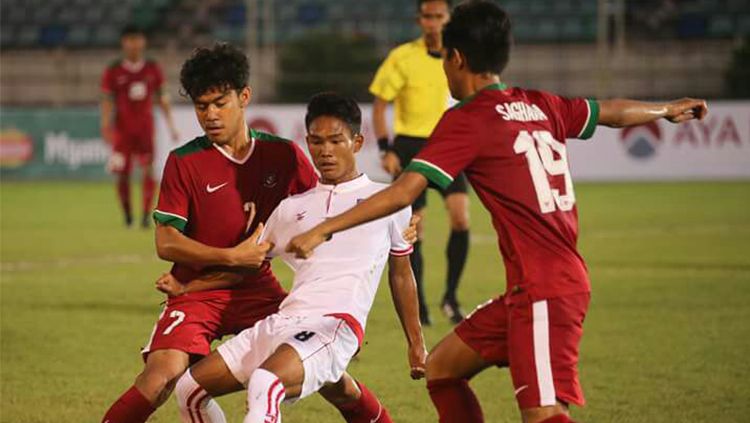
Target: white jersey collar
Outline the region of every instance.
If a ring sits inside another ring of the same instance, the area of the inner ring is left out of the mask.
[[[242,159],[238,159],[234,157],[218,145],[214,143],[213,146],[224,156],[229,160],[234,163],[242,165],[247,162],[247,161],[252,155],[254,151],[256,142],[255,143],[255,138],[251,136],[250,139],[250,146],[247,153]]]
[[[347,192],[356,190],[364,187],[370,184],[371,180],[364,173],[349,181],[342,183],[333,185],[331,184],[325,184],[319,181],[317,186],[321,189],[329,191],[340,192]]]

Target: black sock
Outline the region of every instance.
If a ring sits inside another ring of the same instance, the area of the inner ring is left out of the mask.
[[[423,282],[423,259],[421,249],[421,241],[416,241],[413,246],[413,251],[410,257],[412,268],[416,282],[420,313],[422,315],[427,315],[427,305],[424,297]]]
[[[452,301],[456,301],[456,293],[467,258],[469,245],[469,231],[459,231],[453,230],[450,235],[446,250],[446,254],[448,262],[446,284],[446,290],[444,296],[444,300]]]

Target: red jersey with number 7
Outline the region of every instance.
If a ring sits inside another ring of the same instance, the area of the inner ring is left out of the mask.
[[[300,148],[291,141],[250,129],[250,149],[244,158],[237,160],[205,137],[200,137],[171,152],[165,165],[157,208],[154,213],[154,219],[161,224],[173,226],[192,239],[212,247],[226,248],[235,246],[252,233],[260,222],[265,222],[281,201],[291,195],[304,192],[316,186],[318,177],[314,169]],[[284,293],[272,272],[269,262],[265,262],[258,271],[248,274],[243,283],[233,293],[255,295]],[[179,281],[185,283],[200,276],[204,269],[184,263],[176,263],[171,272]],[[194,297],[214,298],[229,295],[228,289],[194,293]],[[250,209],[250,202],[255,204],[256,214],[250,230],[246,230]]]
[[[507,294],[526,291],[533,301],[590,291],[590,284],[584,260],[577,251],[578,223],[575,195],[567,159],[566,142],[568,138],[588,139],[592,135],[598,121],[599,107],[597,102],[581,98],[569,99],[545,92],[506,87],[502,84],[494,84],[459,103],[444,114],[424,148],[406,169],[423,175],[430,181],[445,189],[461,171],[465,173],[482,202],[491,214],[506,269]]]

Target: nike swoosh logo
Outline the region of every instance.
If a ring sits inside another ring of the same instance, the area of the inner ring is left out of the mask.
[[[525,385],[515,390],[514,394],[517,396],[518,394],[527,388],[528,388],[528,385]]]
[[[208,193],[212,193],[217,191],[222,188],[228,184],[228,182],[226,182],[222,184],[214,187],[211,187],[210,184],[207,184],[206,189]]]

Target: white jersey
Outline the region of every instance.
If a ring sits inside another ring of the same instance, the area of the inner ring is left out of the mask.
[[[387,187],[387,185],[373,182],[364,174],[355,179],[338,185],[319,184],[309,191],[283,200],[269,218],[261,240],[272,242],[274,246],[269,255],[281,257],[295,272],[292,290],[280,306],[279,312],[290,316],[339,314],[348,314],[355,318],[364,331],[367,317],[373,303],[384,267],[389,255],[409,255],[413,248],[403,237],[403,232],[408,228],[412,209],[407,207],[389,216],[334,234],[332,238],[318,247],[307,260],[299,259],[284,250],[291,238],[312,228],[327,219],[347,211],[366,198]]]

